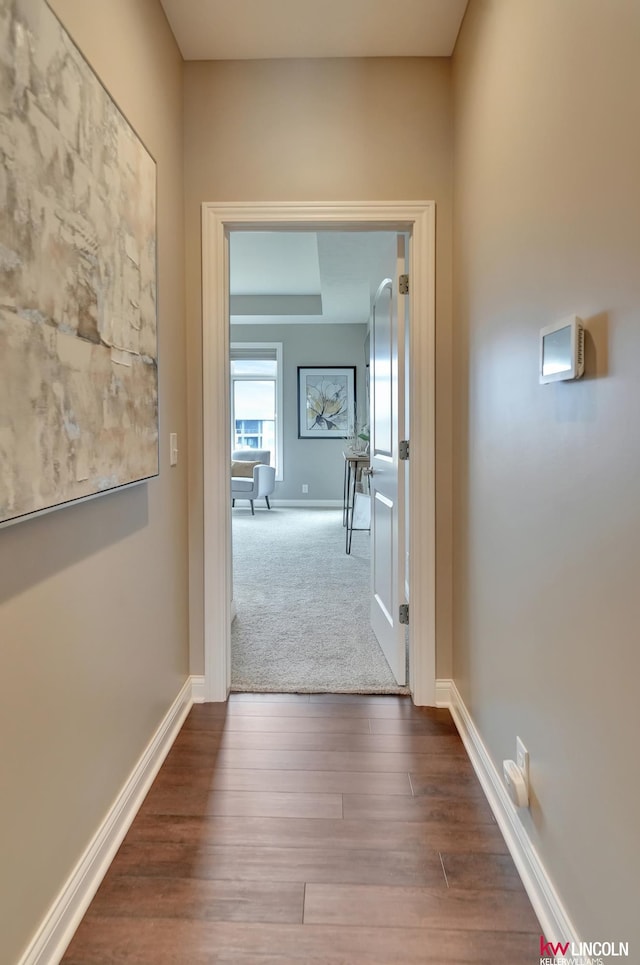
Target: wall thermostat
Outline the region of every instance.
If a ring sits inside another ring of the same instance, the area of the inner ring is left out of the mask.
[[[584,331],[581,320],[578,316],[572,315],[541,329],[540,340],[539,382],[544,383],[565,380],[575,380],[581,378],[584,373]]]

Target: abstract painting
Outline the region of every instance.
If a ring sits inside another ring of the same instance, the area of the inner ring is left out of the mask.
[[[158,415],[156,271],[156,163],[44,0],[0,0],[0,524],[154,476],[158,471]]]
[[[298,438],[346,438],[353,429],[355,406],[355,367],[306,367],[298,366]]]

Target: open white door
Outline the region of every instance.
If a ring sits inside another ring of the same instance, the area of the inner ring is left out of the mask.
[[[400,459],[400,441],[404,439],[404,420],[405,326],[406,296],[400,292],[399,278],[406,273],[405,235],[398,235],[395,279],[387,278],[380,284],[374,300],[371,329],[371,405],[370,422],[371,430],[370,465],[372,573],[371,626],[399,685],[406,684],[406,661],[405,628],[400,622],[400,606],[405,603],[405,557],[404,542],[405,462]]]

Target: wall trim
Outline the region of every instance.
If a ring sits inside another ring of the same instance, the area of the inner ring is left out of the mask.
[[[50,908],[18,965],[54,965],[60,961],[123,840],[193,703],[199,699],[204,699],[204,677],[188,677],[151,739],[100,826]],[[203,694],[201,698],[195,696],[195,692]]]
[[[508,796],[501,777],[453,680],[439,679],[436,683],[437,706],[448,706],[461,738],[507,846],[541,926],[541,933],[551,942],[571,942],[579,946],[581,940],[560,897],[553,884],[548,872],[521,821],[518,812]]]
[[[192,675],[190,679],[191,680],[192,698],[192,703],[203,703],[205,700],[205,680],[204,675]]]
[[[229,232],[233,230],[396,230],[410,233],[411,319],[409,327],[410,403],[413,450],[409,466],[409,508],[412,530],[410,581],[420,588],[420,593],[412,594],[412,630],[409,640],[410,691],[416,705],[433,705],[435,698],[436,654],[435,609],[435,489],[423,483],[435,477],[435,203],[431,201],[361,201],[353,202],[206,202],[202,203],[202,362],[203,366],[202,435],[203,442],[202,491],[207,494],[204,503],[203,591],[205,696],[208,701],[226,701],[231,684],[231,533],[229,487],[230,463],[229,366]],[[195,649],[202,645],[199,639],[192,642]]]
[[[439,678],[436,679],[435,700],[436,707],[451,708],[452,700],[452,696],[451,689],[453,682],[452,680]]]

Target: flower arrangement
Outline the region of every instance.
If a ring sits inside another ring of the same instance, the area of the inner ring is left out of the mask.
[[[360,453],[367,453],[369,448],[370,438],[370,431],[368,422],[358,418],[356,412],[354,412],[354,418],[348,438],[349,447],[353,452]]]

